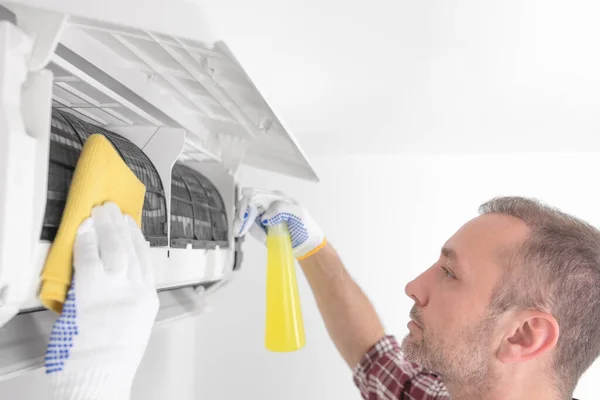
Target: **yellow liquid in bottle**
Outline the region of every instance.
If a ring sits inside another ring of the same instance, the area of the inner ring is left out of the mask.
[[[286,224],[283,223],[277,226],[269,228],[267,238],[268,261],[267,272],[266,317],[265,346],[268,350],[276,352],[291,352],[302,348],[305,344],[305,335],[297,283],[290,236]]]

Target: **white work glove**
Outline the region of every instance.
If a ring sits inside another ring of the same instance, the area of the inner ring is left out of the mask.
[[[303,260],[314,254],[326,245],[326,238],[317,224],[304,208],[296,202],[281,192],[254,192],[248,189],[244,189],[242,198],[238,204],[236,218],[232,229],[239,237],[244,235],[249,231],[252,236],[262,243],[266,243],[267,231],[268,227],[286,223],[290,234],[293,252],[294,256],[299,260]]]
[[[133,378],[147,346],[159,304],[154,282],[149,253],[149,246],[140,229],[131,217],[123,215],[115,203],[107,203],[94,209],[91,216],[79,228],[74,246],[74,277],[61,315],[53,326],[46,354],[46,372],[50,376],[55,400],[129,400]]]

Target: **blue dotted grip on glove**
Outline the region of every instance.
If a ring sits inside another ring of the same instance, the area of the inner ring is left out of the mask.
[[[70,357],[70,350],[73,346],[73,337],[78,334],[77,317],[74,282],[73,281],[67,294],[67,298],[64,304],[62,313],[55,323],[52,329],[46,353],[45,360],[46,373],[50,374],[62,371],[66,360]]]
[[[296,248],[306,242],[309,238],[308,233],[301,219],[297,216],[293,214],[287,213],[279,213],[270,218],[266,220],[262,220],[262,225],[273,226],[278,225],[286,221],[291,239],[292,244],[292,248]]]
[[[249,208],[246,208],[243,219],[242,224],[238,233],[239,233],[243,232],[244,228],[245,228],[248,221],[249,213]]]

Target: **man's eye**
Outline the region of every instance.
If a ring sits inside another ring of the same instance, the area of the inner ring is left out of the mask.
[[[445,277],[450,278],[455,278],[454,274],[447,268],[443,266],[444,267],[441,267],[443,271]]]

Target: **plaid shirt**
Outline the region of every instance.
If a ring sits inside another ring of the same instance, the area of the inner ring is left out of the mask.
[[[368,351],[354,371],[354,381],[360,390],[362,397],[366,400],[398,400],[402,399],[415,400],[449,400],[451,396],[438,375],[416,364],[410,362],[405,359],[396,340],[393,336],[385,336]]]
[[[450,399],[449,393],[439,376],[405,359],[396,340],[393,336],[385,336],[368,351],[354,371],[354,381],[360,390],[363,398],[367,400],[396,400],[400,399],[419,400],[446,400]]]

